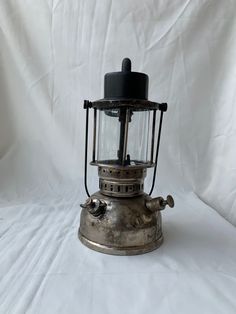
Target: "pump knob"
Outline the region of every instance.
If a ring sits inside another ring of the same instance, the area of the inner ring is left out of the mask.
[[[172,196],[170,195],[168,195],[166,199],[167,200],[163,200],[162,204],[166,206],[167,205],[172,208],[174,207],[174,200]]]
[[[170,195],[168,195],[166,199],[166,200],[162,197],[157,197],[152,199],[148,199],[146,202],[146,206],[149,210],[153,212],[157,211],[164,210],[166,206],[167,205],[172,208],[174,207],[174,200],[172,196]]]

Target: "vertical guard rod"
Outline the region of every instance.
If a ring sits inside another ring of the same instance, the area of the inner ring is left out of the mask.
[[[129,109],[126,109],[125,119],[124,134],[123,151],[122,161],[122,165],[125,165],[127,150],[128,133],[129,116]]]
[[[93,133],[93,146],[92,161],[95,162],[96,154],[96,139],[97,123],[97,110],[98,109],[94,108],[94,118]]]
[[[155,133],[156,117],[156,110],[154,110],[153,112],[153,116],[152,131],[151,146],[151,155],[150,159],[151,163],[153,163],[154,151],[154,147]]]
[[[90,196],[90,195],[88,191],[87,184],[87,158],[88,142],[88,131],[89,115],[89,108],[87,105],[86,110],[86,119],[85,136],[85,154],[84,163],[85,161],[84,170],[84,184],[86,193],[89,198]]]

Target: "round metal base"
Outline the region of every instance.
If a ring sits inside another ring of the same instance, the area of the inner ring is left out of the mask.
[[[94,242],[84,237],[79,230],[78,235],[78,236],[81,242],[86,246],[91,249],[99,252],[102,253],[113,255],[125,256],[142,254],[150,252],[158,248],[163,242],[163,237],[162,233],[161,235],[156,241],[146,244],[142,246],[119,247],[111,247]]]
[[[161,225],[161,215],[160,211],[151,211],[147,208],[146,204],[151,198],[145,193],[139,196],[123,198],[119,198],[108,196],[97,192],[90,196],[94,201],[94,207],[89,207],[91,200],[82,208],[80,221],[79,236],[81,242],[91,249],[104,253],[116,255],[132,255],[141,254],[152,251],[160,246],[163,240]],[[106,207],[96,208],[97,204],[100,206],[106,203]]]

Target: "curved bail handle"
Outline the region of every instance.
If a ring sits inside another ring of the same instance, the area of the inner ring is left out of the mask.
[[[150,197],[152,193],[154,188],[156,179],[157,165],[159,152],[160,142],[162,126],[163,118],[163,113],[167,111],[167,103],[162,103],[160,104],[159,105],[159,110],[161,111],[160,115],[159,124],[158,134],[156,147],[155,164],[154,168],[152,184],[149,194]]]

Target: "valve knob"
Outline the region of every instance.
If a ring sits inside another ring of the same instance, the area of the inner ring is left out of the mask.
[[[162,202],[162,205],[166,206],[167,205],[172,208],[174,207],[174,200],[172,196],[170,195],[168,195],[166,199],[167,200],[163,200]]]
[[[151,199],[151,198],[146,201],[146,206],[149,210],[153,212],[157,211],[164,210],[166,206],[167,205],[172,208],[174,207],[174,200],[172,196],[170,195],[168,195],[166,199],[166,200],[162,197],[158,197]]]
[[[95,217],[99,217],[103,215],[105,213],[106,207],[107,206],[106,203],[98,199],[96,199],[88,198],[85,204],[80,204],[81,207],[87,209],[88,212]]]

